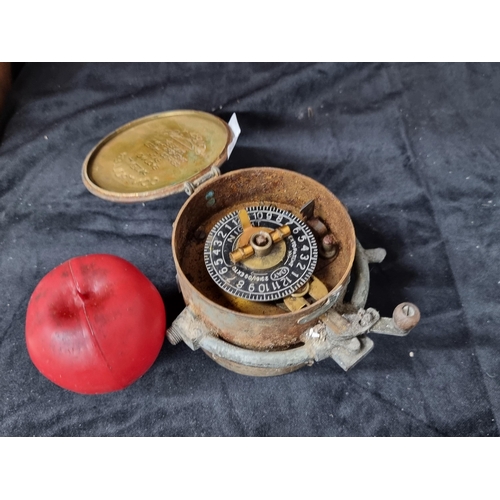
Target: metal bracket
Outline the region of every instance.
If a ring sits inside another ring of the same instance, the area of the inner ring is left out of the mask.
[[[325,325],[330,341],[329,353],[330,357],[346,371],[350,369],[369,353],[372,349],[374,345],[372,340],[368,338],[365,334],[379,319],[381,315],[374,309],[370,308],[366,310],[360,309],[356,314],[346,315],[341,315],[333,309],[319,319]]]
[[[200,318],[194,314],[190,307],[185,307],[179,315],[174,321],[171,326],[167,331],[167,339],[171,344],[175,345],[182,341],[184,341],[192,350],[196,350],[200,347],[199,342],[201,338],[211,334],[210,330]]]

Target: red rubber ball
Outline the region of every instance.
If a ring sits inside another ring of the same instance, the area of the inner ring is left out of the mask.
[[[70,259],[49,272],[36,287],[28,305],[26,321],[26,341],[30,358],[41,373],[60,387],[83,394],[102,394],[123,389],[138,379],[151,367],[158,355],[165,337],[166,313],[160,294],[151,282],[134,266],[126,260],[113,255],[95,254]]]

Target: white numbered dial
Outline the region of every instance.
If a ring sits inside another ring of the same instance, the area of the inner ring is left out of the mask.
[[[229,294],[252,301],[263,302],[278,300],[290,295],[307,283],[314,271],[317,263],[318,253],[316,241],[308,225],[288,211],[272,206],[250,206],[245,209],[252,227],[270,232],[284,226],[288,226],[290,234],[277,244],[269,258],[258,260],[258,265],[253,265],[255,258],[234,263],[229,254],[241,246],[240,238],[244,230],[238,210],[230,213],[217,222],[208,235],[204,249],[204,258],[207,270],[217,285]]]

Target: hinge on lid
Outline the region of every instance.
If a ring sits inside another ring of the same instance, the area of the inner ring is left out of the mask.
[[[192,195],[196,189],[198,187],[205,182],[213,178],[221,175],[220,169],[216,166],[212,166],[209,172],[208,172],[192,182],[186,181],[184,184],[184,190],[188,196]]]

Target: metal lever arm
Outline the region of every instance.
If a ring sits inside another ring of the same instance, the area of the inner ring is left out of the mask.
[[[420,319],[420,312],[417,306],[409,302],[405,302],[398,305],[394,310],[392,318],[388,318],[384,317],[380,318],[378,322],[374,324],[370,331],[375,333],[398,336],[406,336],[418,323]]]

